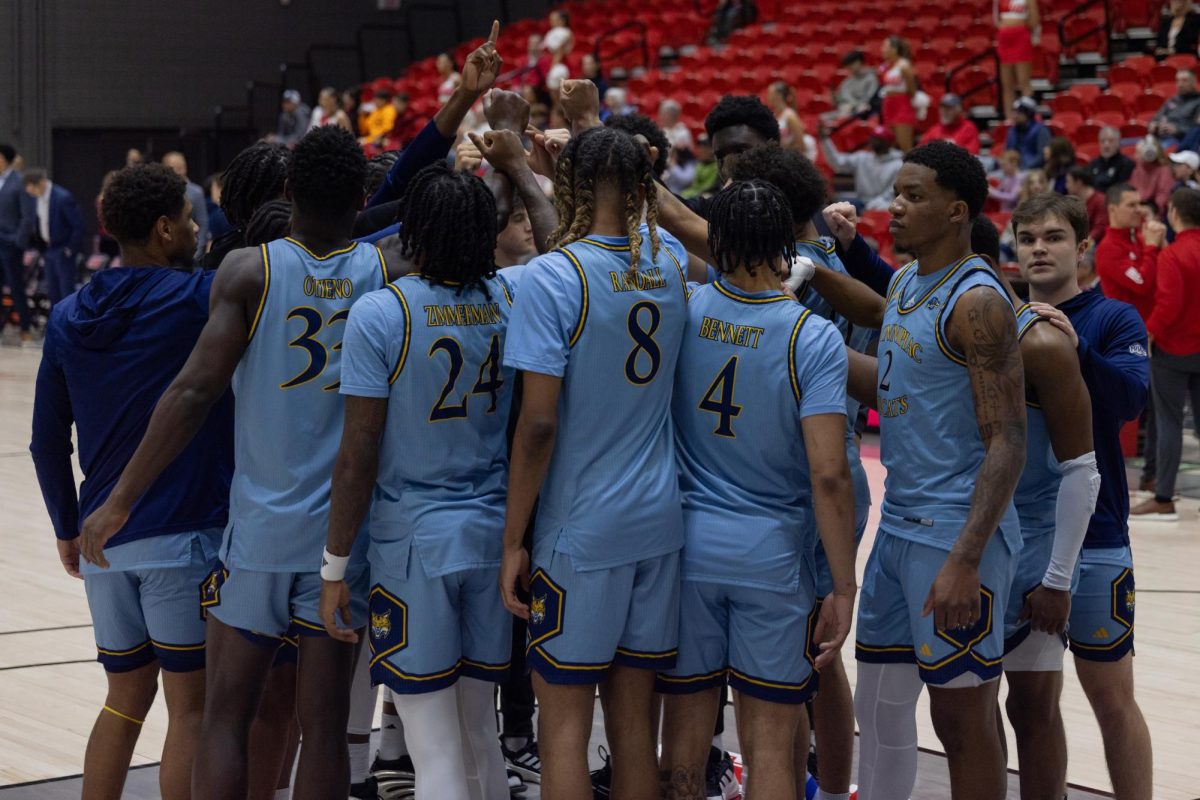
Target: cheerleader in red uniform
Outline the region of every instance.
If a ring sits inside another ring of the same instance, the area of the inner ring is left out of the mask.
[[[891,128],[897,145],[902,151],[907,152],[914,145],[914,132],[917,118],[912,99],[917,89],[916,80],[910,59],[911,51],[909,43],[900,36],[890,36],[882,44],[883,63],[879,67],[882,103],[881,114],[882,122]]]
[[[997,52],[999,58],[1003,106],[1011,123],[1013,104],[1017,96],[1015,91],[1020,90],[1020,96],[1032,97],[1031,78],[1034,49],[1040,42],[1040,18],[1037,0],[994,0],[994,16],[998,27]]]

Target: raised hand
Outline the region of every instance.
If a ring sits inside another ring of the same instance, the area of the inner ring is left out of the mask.
[[[560,87],[560,108],[565,118],[573,125],[577,123],[599,123],[600,101],[596,85],[588,79],[570,79],[563,81]]]
[[[498,89],[493,89],[485,100],[484,114],[492,130],[508,130],[519,134],[527,128],[529,123],[530,109],[528,102],[516,92]]]
[[[465,91],[478,95],[481,95],[493,86],[500,71],[503,61],[496,49],[500,26],[498,20],[494,20],[488,40],[469,55],[461,71],[461,85]]]
[[[529,169],[527,160],[528,156],[518,135],[510,130],[494,130],[485,132],[482,136],[474,133],[469,134],[470,140],[488,162],[497,170],[510,176],[524,169]]]

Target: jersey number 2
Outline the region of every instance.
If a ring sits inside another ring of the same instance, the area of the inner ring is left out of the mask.
[[[743,407],[734,403],[734,397],[738,357],[734,356],[729,359],[713,381],[698,406],[701,410],[716,414],[719,420],[713,432],[716,435],[729,438],[736,438],[732,428],[733,419],[741,414]]]
[[[886,392],[890,390],[890,371],[892,367],[892,360],[893,356],[891,350],[885,350],[881,355],[886,358],[886,364],[879,385],[880,390]]]
[[[336,323],[345,322],[349,314],[349,309],[341,309],[330,316],[328,320],[324,320],[320,312],[310,307],[294,307],[287,315],[287,321],[297,317],[305,322],[305,330],[289,343],[289,347],[305,350],[310,360],[305,370],[286,382],[280,385],[280,389],[289,389],[305,384],[321,375],[327,367],[330,349],[335,353],[343,348],[340,340],[329,349],[315,337],[323,327],[331,327]],[[340,387],[340,380],[324,387],[324,391],[337,391]]]
[[[464,365],[464,358],[460,344],[454,338],[444,337],[435,341],[431,346],[428,354],[431,359],[437,351],[444,351],[449,359],[449,370],[448,377],[436,404],[429,414],[429,422],[463,418],[467,416],[468,394],[462,394],[460,403],[447,406],[445,401],[454,392],[454,388]],[[477,380],[470,393],[472,395],[490,395],[490,404],[486,413],[492,413],[497,409],[498,393],[503,384],[500,374],[500,345],[498,335],[492,335],[488,355],[480,366]]]

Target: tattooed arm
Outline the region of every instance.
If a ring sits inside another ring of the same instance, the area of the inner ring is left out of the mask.
[[[670,769],[659,769],[660,796],[666,800],[702,800],[706,797],[705,790],[705,769],[702,764],[691,766],[676,766]]]
[[[978,428],[987,452],[976,478],[969,515],[926,600],[924,614],[935,612],[935,627],[944,630],[971,626],[980,618],[980,605],[978,568],[985,548],[1011,500],[1024,465],[1026,424],[1024,377],[1013,309],[1006,297],[985,286],[966,291],[953,310],[946,328],[950,344],[966,356]]]

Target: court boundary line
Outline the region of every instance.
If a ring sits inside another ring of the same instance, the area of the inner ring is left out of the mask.
[[[68,665],[90,663],[96,663],[97,658],[89,658],[87,659],[65,660],[66,661],[25,664],[0,667],[0,671],[8,671],[13,670],[64,665]]]
[[[46,632],[50,632],[62,630],[89,628],[94,627],[91,622],[86,624],[79,624],[29,629],[6,631],[0,631],[0,636]]]

